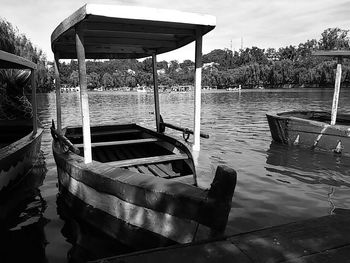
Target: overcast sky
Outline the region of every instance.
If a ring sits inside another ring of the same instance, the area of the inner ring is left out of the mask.
[[[214,49],[232,48],[237,51],[241,46],[241,39],[243,39],[243,47],[249,47],[256,46],[260,48],[266,48],[270,47],[277,48],[289,45],[297,45],[309,39],[319,39],[324,29],[331,27],[338,27],[346,30],[350,29],[350,0],[224,0],[198,0],[194,1],[184,0],[97,0],[90,1],[71,0],[0,0],[1,11],[0,16],[8,21],[18,28],[20,32],[25,34],[33,43],[45,52],[49,60],[54,59],[50,47],[50,37],[52,32],[61,21],[86,3],[107,4],[135,5],[170,9],[214,15],[217,19],[217,27],[205,36],[203,42],[203,54],[207,53]],[[194,45],[190,45],[177,51],[167,53],[158,57],[158,61],[165,59],[169,61],[175,59],[181,61],[185,59],[194,60]]]

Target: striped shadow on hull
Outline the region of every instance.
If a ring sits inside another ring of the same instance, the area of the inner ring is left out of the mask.
[[[60,185],[66,189],[69,193],[95,209],[107,213],[122,224],[130,224],[134,228],[138,228],[146,230],[156,236],[158,240],[162,237],[167,237],[171,242],[180,243],[188,243],[193,241],[196,231],[200,224],[192,220],[180,218],[166,213],[164,213],[129,203],[115,196],[99,192],[83,183],[78,181],[71,177],[65,172],[60,169],[58,171],[59,175]],[[205,227],[207,231],[210,234],[210,229],[204,226],[200,226],[203,232]]]

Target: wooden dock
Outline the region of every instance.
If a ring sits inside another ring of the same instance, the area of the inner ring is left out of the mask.
[[[175,262],[210,263],[240,262],[238,263],[266,262],[270,263],[277,262],[299,263],[310,262],[315,262],[319,263],[328,262],[350,262],[350,214],[347,210],[340,211],[339,214],[310,219],[255,231],[227,237],[220,240],[213,240],[205,242],[173,246],[137,252],[99,260],[92,262],[99,263],[113,263],[164,262],[171,263]]]

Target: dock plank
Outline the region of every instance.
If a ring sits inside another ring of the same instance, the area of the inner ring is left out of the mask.
[[[246,262],[255,263],[266,262],[305,263],[346,262],[350,263],[350,234],[349,213],[319,217],[282,225],[240,234],[214,241],[197,242],[189,244],[166,247],[138,252],[99,260],[94,262],[114,263],[155,262],[181,262],[185,263],[202,262]]]
[[[254,262],[268,261],[271,262],[281,262],[308,255],[322,252],[326,250],[333,249],[350,243],[350,230],[349,217],[342,215],[335,215],[331,216],[327,216],[316,219],[311,219],[270,228],[236,236],[227,239],[242,250],[246,254],[250,256]]]
[[[227,241],[219,241],[211,243],[192,245],[182,245],[180,249],[176,246],[165,249],[156,249],[143,251],[111,258],[107,258],[99,261],[92,261],[95,263],[135,263],[152,263],[159,262],[176,263],[180,262],[203,263],[232,263],[236,262],[243,263],[251,263],[251,261],[238,249],[231,243]],[[236,261],[232,261],[232,257],[238,260]]]

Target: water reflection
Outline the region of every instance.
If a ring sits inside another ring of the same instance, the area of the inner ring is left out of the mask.
[[[59,194],[57,198],[57,213],[64,222],[61,232],[62,234],[71,245],[71,247],[67,253],[67,262],[74,263],[80,263],[98,259],[127,253],[132,251],[131,248],[127,247],[102,233],[97,229],[87,224],[70,208],[66,205],[62,194]]]
[[[201,150],[196,157],[199,185],[205,188],[210,186],[217,165],[224,164],[237,170],[238,180],[226,232],[227,235],[245,232],[314,217],[347,211],[350,207],[350,159],[346,158],[279,145],[271,143],[271,137],[265,114],[269,111],[285,111],[298,109],[315,110],[330,110],[332,102],[333,90],[245,90],[241,92],[206,92],[202,93],[202,109],[201,128],[203,132],[210,134],[210,139],[201,139]],[[93,245],[97,242],[92,231],[76,220],[71,212],[67,212],[65,217],[59,217],[56,210],[57,178],[56,168],[51,151],[51,136],[46,130],[42,139],[42,149],[45,155],[49,172],[41,189],[48,206],[45,215],[52,221],[44,227],[50,244],[45,249],[50,262],[64,262],[68,249],[72,261],[91,253],[87,258],[93,258],[103,254],[94,250],[109,246],[101,241],[101,246],[95,245],[94,249],[85,249],[91,236]],[[90,92],[89,96],[91,121],[92,125],[106,123],[126,123],[135,122],[151,129],[155,129],[153,97],[149,94],[106,92]],[[165,122],[188,128],[193,128],[193,93],[161,93],[160,98],[160,110]],[[63,126],[81,124],[78,93],[63,93],[62,98],[62,108]],[[41,94],[39,100],[39,110],[40,118],[45,126],[49,127],[51,119],[56,119],[55,102],[55,94]],[[340,112],[350,113],[350,90],[342,89],[339,102]],[[166,133],[182,141],[182,133],[168,129]],[[187,145],[191,147],[192,135]]]
[[[266,163],[272,166],[266,166],[266,170],[270,173],[281,174],[308,184],[323,184],[338,187],[350,187],[350,158],[345,156],[333,155],[328,153],[318,152],[297,147],[290,147],[272,142],[268,151]],[[287,180],[284,180],[285,183],[291,183]]]
[[[39,188],[42,184],[47,171],[45,161],[44,155],[41,153],[37,162],[33,168],[19,184],[9,193],[1,198],[0,207],[0,262],[47,262],[45,252],[45,248],[47,244],[44,228],[48,221],[43,215],[46,208],[46,202],[42,197]]]

